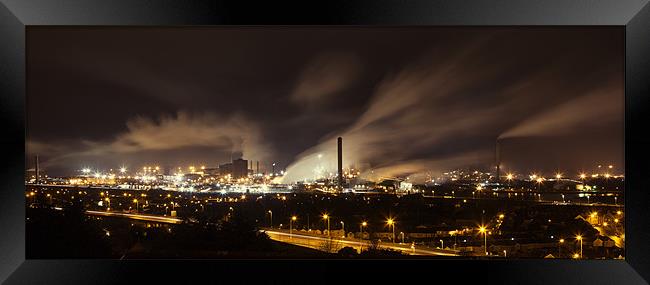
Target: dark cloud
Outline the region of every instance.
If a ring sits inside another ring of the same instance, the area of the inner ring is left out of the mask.
[[[27,154],[39,154],[52,172],[68,173],[87,163],[108,167],[121,163],[137,166],[154,160],[171,165],[198,162],[215,165],[229,159],[233,152],[266,164],[276,162],[288,168],[287,180],[309,178],[334,169],[335,137],[344,136],[346,165],[363,166],[368,175],[408,175],[415,177],[469,164],[491,164],[495,140],[500,136],[504,142],[504,162],[515,171],[564,167],[567,171],[604,160],[622,165],[623,34],[621,29],[608,27],[586,28],[365,28],[361,27],[233,28],[30,28],[28,34]],[[557,154],[538,157],[526,146],[562,145],[553,149]],[[575,137],[586,139],[596,138],[586,150]]]
[[[356,55],[342,52],[329,52],[318,56],[311,61],[302,73],[295,89],[291,95],[291,99],[298,104],[313,108],[328,103],[331,96],[335,96],[340,91],[356,81],[361,71],[361,65]]]

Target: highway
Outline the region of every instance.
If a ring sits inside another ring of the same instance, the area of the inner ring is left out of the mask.
[[[89,211],[85,211],[86,215],[100,216],[117,217],[139,220],[147,221],[164,223],[179,224],[183,222],[183,220],[178,218],[164,216],[150,215],[136,214],[121,212],[94,211],[87,210]]]
[[[328,237],[303,234],[295,231],[291,234],[287,231],[271,230],[261,230],[266,233],[271,239],[300,246],[323,250],[327,246]],[[404,253],[412,255],[439,256],[459,256],[456,251],[450,250],[438,250],[423,248],[419,246],[412,248],[410,244],[402,244],[386,242],[379,243],[381,248],[388,248],[401,251]],[[337,238],[332,238],[332,250],[335,251],[346,246],[353,247],[359,252],[361,248],[367,248],[369,245],[369,241],[364,241],[362,242],[358,240]]]

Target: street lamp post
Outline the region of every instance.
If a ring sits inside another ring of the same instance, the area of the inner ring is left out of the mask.
[[[342,224],[343,237],[345,237],[345,223],[342,221],[339,222]]]
[[[363,227],[367,226],[367,222],[363,221],[360,225],[360,234],[359,238],[360,246],[360,253],[362,252],[363,244]]]
[[[564,242],[564,239],[560,239],[558,245],[558,258],[561,258],[561,247]]]
[[[328,237],[329,238],[331,239],[330,222],[329,216],[328,214],[324,214],[323,217],[323,219],[327,220]]]
[[[444,249],[444,242],[441,238],[440,240],[441,244],[441,249]]]
[[[487,231],[485,227],[483,226],[482,225],[479,229],[479,232],[484,234],[484,243],[485,253],[486,257],[488,255],[487,246]]]
[[[577,237],[576,235],[576,239],[580,241],[580,257],[582,260],[583,254],[583,249],[582,238],[579,234]]]
[[[395,229],[394,225],[395,223],[393,219],[391,218],[390,217],[387,221],[387,224],[392,227],[392,238],[391,240],[394,244],[395,240]]]
[[[292,238],[292,223],[297,220],[297,217],[296,216],[292,216],[290,220],[290,238]]]
[[[139,206],[138,202],[139,203],[137,199],[134,199],[133,202],[136,203],[136,209],[135,209],[137,214],[138,211],[138,206],[139,208],[138,204]]]
[[[273,212],[270,210],[266,211],[270,214],[270,228],[273,228],[273,218],[272,220],[273,216]]]

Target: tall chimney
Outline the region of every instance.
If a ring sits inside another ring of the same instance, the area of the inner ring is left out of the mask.
[[[256,173],[259,174],[259,161],[256,161]]]
[[[342,157],[342,137],[338,137],[338,183],[338,187],[341,192],[343,188],[343,176]]]
[[[496,182],[499,183],[500,181],[500,149],[499,140],[497,140],[496,143],[495,153],[496,171]]]
[[[35,158],[35,184],[38,184],[39,180],[39,164],[38,155],[36,155]]]

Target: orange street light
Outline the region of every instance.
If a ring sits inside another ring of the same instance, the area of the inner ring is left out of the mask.
[[[394,244],[395,236],[395,222],[392,218],[388,218],[387,223],[388,225],[392,227],[392,241]]]
[[[329,238],[331,238],[330,225],[330,218],[328,214],[323,214],[323,219],[327,220],[328,237]]]
[[[480,226],[479,228],[479,232],[484,234],[484,241],[485,253],[486,257],[488,255],[487,246],[487,231],[485,226]]]

